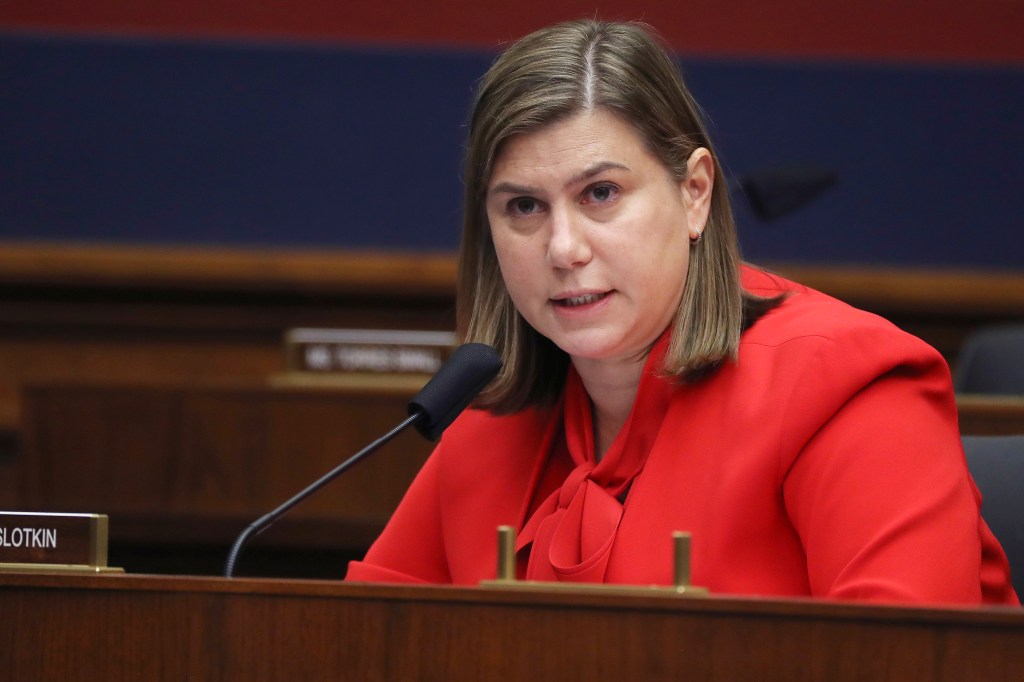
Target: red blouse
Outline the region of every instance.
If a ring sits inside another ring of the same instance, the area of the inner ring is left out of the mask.
[[[496,527],[509,524],[518,529],[519,575],[531,579],[669,585],[672,581],[672,531],[692,533],[692,581],[716,593],[821,597],[901,602],[1017,604],[1005,555],[979,514],[980,496],[965,467],[948,367],[936,351],[882,319],[775,276],[745,268],[744,287],[763,296],[792,291],[788,299],[743,334],[738,359],[697,384],[678,386],[656,375],[667,341],[663,336],[648,359],[631,416],[605,456],[595,464],[589,397],[572,369],[558,406],[500,417],[468,410],[449,428],[364,561],[350,563],[347,580],[475,584],[496,574]]]

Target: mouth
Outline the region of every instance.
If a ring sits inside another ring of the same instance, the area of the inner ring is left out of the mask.
[[[572,296],[551,300],[557,306],[569,308],[582,306],[598,302],[608,296],[610,292],[592,293],[576,296]]]

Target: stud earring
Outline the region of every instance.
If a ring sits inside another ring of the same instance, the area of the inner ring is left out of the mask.
[[[703,236],[703,232],[698,230],[696,233],[696,237],[690,236],[690,242],[692,246],[696,246],[700,244],[702,240]]]

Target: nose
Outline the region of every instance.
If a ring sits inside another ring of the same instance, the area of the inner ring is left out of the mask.
[[[583,219],[570,210],[563,208],[553,208],[550,220],[550,232],[547,247],[547,262],[549,266],[562,269],[569,269],[583,265],[590,261],[592,255]]]

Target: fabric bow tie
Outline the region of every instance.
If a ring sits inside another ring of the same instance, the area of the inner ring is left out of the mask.
[[[599,462],[595,461],[594,432],[590,400],[576,371],[571,367],[567,377],[564,401],[564,445],[575,466],[562,485],[545,499],[526,522],[517,539],[517,552],[531,545],[525,579],[543,581],[604,582],[617,531],[625,510],[623,501],[626,493],[643,467],[662,423],[674,387],[671,382],[656,376],[667,342],[667,332],[655,345],[645,364],[633,410],[609,449]]]

